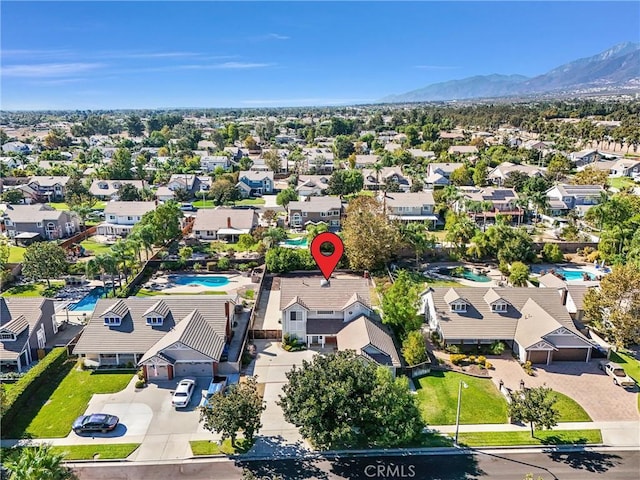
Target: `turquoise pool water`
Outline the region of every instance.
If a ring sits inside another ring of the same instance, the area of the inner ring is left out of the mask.
[[[464,268],[464,272],[462,277],[467,280],[478,282],[482,282],[483,283],[492,281],[491,279],[485,275],[479,275],[475,273],[471,270],[467,268]],[[439,269],[438,273],[445,275],[452,276],[450,277],[456,278],[452,275],[454,267]]]
[[[284,241],[284,245],[293,247],[302,248],[306,248],[308,245],[307,238],[305,237],[300,237],[298,238],[292,239],[288,239]]]
[[[546,273],[553,269],[557,274],[561,275],[568,281],[580,281],[584,280],[583,275],[584,273],[588,274],[589,280],[594,280],[597,278],[592,274],[579,269],[563,268],[546,268],[534,267],[533,271],[536,273],[542,273],[543,271]]]
[[[220,287],[229,284],[229,280],[226,276],[214,275],[178,275],[170,277],[171,281],[177,285],[187,286],[188,285],[195,285],[205,287]]]
[[[93,312],[97,303],[99,299],[104,297],[106,290],[102,287],[97,287],[92,290],[84,297],[81,300],[69,307],[69,311]]]

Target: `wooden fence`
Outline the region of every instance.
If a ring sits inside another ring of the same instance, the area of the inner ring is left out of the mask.
[[[63,248],[67,248],[72,245],[80,242],[95,234],[97,230],[97,226],[93,226],[78,234],[77,234],[70,238],[65,240],[58,245]]]
[[[279,330],[267,330],[251,329],[250,332],[251,338],[256,339],[275,339],[280,340],[282,337],[282,330],[278,329]]]

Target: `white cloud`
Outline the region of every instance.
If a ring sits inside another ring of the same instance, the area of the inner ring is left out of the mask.
[[[105,66],[100,63],[89,63],[78,62],[74,63],[54,63],[32,64],[19,64],[3,66],[0,71],[4,77],[44,78],[65,76],[96,69]]]
[[[75,78],[70,78],[48,79],[34,80],[29,82],[30,85],[39,86],[55,86],[71,84],[81,82],[86,80],[86,78],[80,78],[82,77]]]

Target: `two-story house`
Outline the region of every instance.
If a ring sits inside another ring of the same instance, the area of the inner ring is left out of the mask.
[[[339,229],[341,225],[342,205],[341,200],[337,197],[319,197],[313,196],[305,198],[305,201],[298,201],[290,202],[287,207],[289,225],[293,228],[303,228],[310,224],[326,223],[332,229]]]
[[[226,170],[230,169],[231,163],[228,156],[222,155],[206,155],[200,157],[200,166],[203,172],[212,172],[219,168]]]
[[[640,177],[640,160],[628,159],[618,159],[611,167],[610,172],[610,177],[631,177],[635,178]]]
[[[596,150],[592,149],[585,149],[578,152],[574,152],[570,154],[570,160],[574,163],[576,167],[580,167],[585,165],[599,161],[602,157],[600,153]]]
[[[359,169],[370,168],[375,164],[380,161],[380,156],[373,154],[366,155],[355,155],[355,168]]]
[[[549,212],[552,217],[563,216],[573,209],[576,209],[579,214],[582,215],[593,206],[598,204],[602,201],[605,190],[601,185],[574,185],[558,184],[547,191],[546,195],[548,199],[549,207]]]
[[[328,188],[330,176],[326,175],[299,175],[297,185],[295,189],[299,197],[303,198],[311,196],[319,196],[324,195]]]
[[[104,212],[105,217],[105,221],[97,226],[97,234],[102,235],[112,235],[125,236],[129,234],[135,224],[139,222],[145,213],[155,210],[157,204],[151,201],[147,202],[141,201],[130,202],[112,201],[106,204]]]
[[[230,208],[218,207],[214,209],[199,209],[196,214],[192,230],[195,237],[200,240],[220,240],[237,241],[241,234],[247,234],[252,232],[254,228],[258,226],[259,220],[258,214],[256,210],[250,209]]]
[[[71,237],[79,231],[79,219],[76,213],[58,210],[46,204],[31,204],[29,205],[8,205],[4,213],[3,218],[5,229],[10,238],[27,242],[39,239],[52,240]]]
[[[443,187],[450,184],[449,180],[451,173],[465,164],[461,163],[441,163],[435,162],[427,165],[427,169],[425,181],[425,186],[432,188]]]
[[[509,162],[502,162],[487,174],[487,179],[497,186],[502,186],[512,172],[518,172],[530,177],[539,177],[543,175],[543,171],[541,169],[534,166],[523,164],[516,164]]]
[[[454,207],[457,212],[466,212],[474,221],[479,222],[486,223],[488,219],[493,221],[497,215],[509,216],[513,222],[522,222],[525,211],[518,203],[519,197],[516,191],[511,188],[500,188],[486,187],[482,188],[472,187],[465,187],[462,191],[462,198],[456,201]]]
[[[64,199],[66,192],[65,188],[70,179],[70,176],[31,176],[27,184],[37,193],[39,201],[61,201]]]
[[[431,222],[433,225],[439,221],[438,215],[434,213],[435,206],[435,202],[431,191],[426,191],[422,192],[386,193],[382,200],[385,206],[389,218],[393,220],[399,220],[403,222]]]
[[[306,173],[315,174],[331,174],[334,168],[334,154],[331,148],[312,147],[314,148],[303,148],[302,151],[304,158],[303,164],[297,167]],[[295,168],[295,165],[291,165],[291,168]]]
[[[274,175],[272,171],[258,171],[250,170],[248,171],[240,171],[239,173],[237,186],[244,198],[257,194],[272,194],[274,191]]]
[[[361,278],[332,278],[328,281],[318,276],[287,278],[281,278],[280,291],[280,309],[283,336],[294,336],[311,347],[332,348],[340,350],[354,350],[366,360],[395,369],[401,366],[401,361],[391,333],[385,326],[373,319],[374,313],[371,307],[369,280]]]
[[[94,179],[89,189],[90,194],[102,200],[118,200],[118,192],[121,187],[126,184],[131,185],[139,191],[145,188],[145,180],[106,180]]]
[[[380,172],[370,169],[363,169],[363,189],[372,191],[387,189],[392,184],[396,184],[400,191],[407,192],[411,189],[411,179],[403,174],[400,167],[383,167]]]
[[[471,145],[457,145],[449,147],[448,152],[451,155],[458,155],[462,156],[469,155],[473,155],[478,153],[478,147]]]

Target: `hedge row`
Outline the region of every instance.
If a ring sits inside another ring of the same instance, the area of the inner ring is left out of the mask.
[[[13,386],[6,394],[5,401],[2,410],[3,421],[10,421],[14,416],[24,405],[40,386],[45,375],[50,375],[64,363],[68,356],[67,349],[63,347],[54,348],[54,349],[17,381]]]

